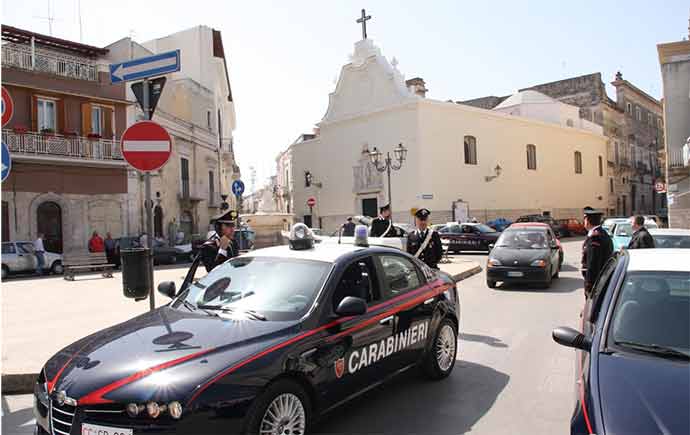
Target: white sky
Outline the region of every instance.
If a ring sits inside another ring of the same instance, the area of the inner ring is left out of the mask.
[[[514,0],[478,2],[446,0],[423,2],[407,0],[401,1],[209,0],[153,0],[123,1],[81,0],[83,42],[101,47],[131,34],[138,41],[146,41],[204,23],[222,32],[237,115],[235,138],[237,158],[249,188],[250,165],[257,169],[257,188],[274,172],[275,156],[301,133],[308,133],[324,114],[338,74],[360,36],[361,28],[355,22],[363,6],[373,17],[368,26],[369,35],[388,58],[397,57],[400,71],[408,78],[419,76],[425,78],[430,98],[459,100],[488,95],[505,95],[531,85],[599,71],[606,83],[612,80],[616,70],[622,70],[624,77],[659,99],[662,91],[655,44],[675,40],[687,35],[689,8],[684,0],[656,2],[641,0],[613,1],[585,0],[567,5],[552,0],[520,1]],[[48,0],[2,1],[2,23],[47,34]],[[79,41],[78,0],[50,0],[54,36]],[[609,96],[616,98],[609,85]]]

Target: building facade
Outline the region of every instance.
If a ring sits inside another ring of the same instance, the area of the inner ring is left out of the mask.
[[[467,209],[470,216],[486,221],[499,217],[513,219],[528,213],[549,213],[556,218],[580,216],[583,206],[605,207],[608,200],[606,165],[599,164],[606,157],[606,137],[596,131],[425,98],[426,87],[421,78],[406,82],[395,64],[390,64],[370,39],[356,42],[351,62],[343,67],[334,92],[330,94],[328,108],[315,133],[302,136],[277,157],[277,180],[282,212],[292,213],[297,221],[310,221],[327,232],[334,230],[353,214],[375,215],[391,194],[394,219],[399,222],[413,222],[412,211],[421,207],[430,208],[433,222],[445,222],[454,218],[461,207]],[[385,173],[377,171],[370,161],[369,153],[376,147],[385,154],[401,143],[407,148],[407,157],[400,170],[392,172],[392,192],[388,192]],[[311,208],[306,204],[309,197],[316,199],[316,205]]]
[[[127,125],[127,106],[124,85],[111,85],[107,65],[108,50],[40,34],[8,26],[2,26],[2,83],[14,102],[14,114],[2,131],[2,141],[8,145],[12,159],[11,174],[2,184],[2,240],[30,240],[43,232],[46,250],[57,252],[85,251],[92,231],[111,232],[114,238],[128,233],[127,166],[121,155],[119,140]]]
[[[663,91],[666,140],[666,162],[668,178],[668,192],[669,226],[677,228],[690,228],[690,40],[660,44],[657,47],[663,82]]]
[[[180,49],[181,70],[168,76],[153,118],[169,132],[173,141],[172,154],[168,162],[152,178],[152,195],[154,199],[154,236],[171,244],[187,242],[195,235],[206,235],[211,217],[219,213],[224,195],[232,207],[236,207],[229,185],[239,177],[239,168],[235,161],[233,145],[233,131],[235,127],[235,112],[226,61],[220,32],[205,26],[198,26],[165,37],[139,44],[127,37],[109,46],[111,60],[115,62]],[[144,185],[141,175],[136,171],[130,171],[128,181],[131,206],[130,220],[134,233],[145,232]],[[129,123],[133,123],[144,117],[139,105],[132,104],[128,112]],[[136,99],[128,87],[127,93],[129,100]]]

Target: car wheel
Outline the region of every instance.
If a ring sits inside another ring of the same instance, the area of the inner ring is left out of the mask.
[[[59,260],[54,262],[53,263],[51,267],[51,273],[54,274],[58,275],[63,274],[64,270],[62,263]]]
[[[253,403],[247,415],[247,422],[244,434],[286,434],[303,435],[307,433],[311,423],[311,406],[309,397],[304,389],[297,383],[288,379],[284,379],[271,384]]]
[[[548,275],[547,280],[543,283],[542,287],[546,289],[550,288],[551,286],[552,281],[553,277],[552,272],[551,270],[550,273]]]
[[[425,376],[434,380],[439,380],[445,378],[450,375],[455,364],[457,353],[457,333],[453,322],[446,318],[442,320],[435,334],[433,342],[424,362],[423,369]]]
[[[561,269],[560,264],[556,267],[556,271],[553,277],[554,279],[558,279],[559,277],[560,269],[560,267]]]
[[[488,287],[492,289],[496,288],[496,281],[488,280],[488,278],[486,282]]]
[[[2,266],[1,279],[5,280],[4,279],[9,275],[9,270],[7,266],[3,265]]]

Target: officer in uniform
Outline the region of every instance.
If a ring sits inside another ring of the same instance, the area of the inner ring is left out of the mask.
[[[208,240],[204,243],[200,249],[201,260],[208,273],[216,267],[229,259],[239,255],[239,247],[234,239],[236,211],[232,210],[224,213],[212,219],[216,233]]]
[[[390,203],[380,207],[380,215],[372,221],[370,233],[370,237],[397,237],[396,231],[392,224],[391,216],[391,212]]]
[[[430,267],[434,269],[438,269],[438,264],[442,257],[443,253],[441,240],[439,234],[428,226],[428,219],[430,212],[427,208],[422,208],[417,211],[415,215],[416,227],[415,231],[409,233],[407,241],[407,252],[418,258]]]
[[[583,244],[582,259],[582,273],[584,280],[584,289],[586,298],[590,297],[594,285],[602,269],[613,253],[613,244],[609,235],[601,226],[601,222],[603,213],[590,207],[584,207],[584,226],[588,231],[587,236]]]

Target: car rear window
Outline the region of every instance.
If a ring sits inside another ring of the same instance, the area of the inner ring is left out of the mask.
[[[546,228],[533,227],[533,228],[525,227],[527,228],[515,228],[504,231],[497,241],[495,246],[516,249],[548,249],[547,232]]]
[[[686,249],[690,248],[690,235],[654,235],[655,247],[658,248],[682,248]]]

